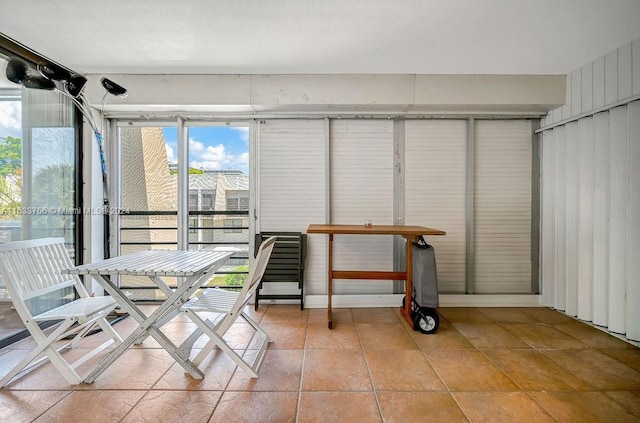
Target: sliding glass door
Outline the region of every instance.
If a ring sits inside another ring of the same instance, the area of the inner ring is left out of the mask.
[[[237,285],[242,283],[247,272],[249,255],[249,158],[248,125],[189,123],[180,120],[174,123],[159,123],[155,126],[136,122],[118,122],[119,207],[123,212],[116,223],[118,240],[114,254],[123,254],[146,249],[231,249],[237,253],[209,284],[219,285]],[[164,295],[144,278],[128,277],[120,281],[121,288],[128,289],[135,301],[156,301],[164,299]]]

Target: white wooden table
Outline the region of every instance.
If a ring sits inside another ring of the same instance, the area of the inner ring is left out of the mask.
[[[202,380],[203,374],[189,358],[190,351],[180,350],[161,330],[162,325],[178,314],[180,306],[229,259],[233,252],[204,250],[198,251],[182,251],[148,250],[112,258],[68,269],[65,273],[84,275],[90,275],[96,279],[111,296],[115,298],[123,310],[129,313],[140,325],[126,340],[101,360],[97,367],[85,378],[84,383],[91,383],[119,357],[138,340],[150,335],[194,378]],[[166,294],[167,298],[149,317],[137,307],[109,278],[114,275],[124,275],[147,276]],[[162,277],[176,277],[181,278],[176,289],[171,289]]]

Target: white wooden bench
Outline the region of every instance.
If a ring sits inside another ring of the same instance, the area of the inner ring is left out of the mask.
[[[112,344],[120,344],[122,340],[105,318],[117,305],[115,300],[110,296],[90,297],[78,276],[60,273],[73,266],[62,238],[45,238],[33,240],[11,242],[0,245],[0,266],[2,277],[17,312],[36,343],[36,347],[8,373],[0,381],[0,387],[4,386],[17,376],[25,373],[48,359],[70,384],[80,384],[84,379],[74,370],[79,366]],[[87,353],[72,363],[67,362],[61,353],[63,349],[75,347],[97,324],[109,337],[107,341]],[[70,300],[66,303],[55,306],[43,312],[36,311],[33,304],[47,302],[62,302],[64,297]],[[46,321],[60,321],[60,323],[45,331],[37,323]],[[53,345],[57,342],[71,337],[71,341],[60,345]]]

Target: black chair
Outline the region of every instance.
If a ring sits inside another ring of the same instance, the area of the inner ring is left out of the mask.
[[[277,237],[274,248],[271,255],[265,272],[255,293],[255,310],[258,309],[260,299],[300,299],[300,308],[304,310],[304,265],[306,257],[306,234],[298,232],[262,232],[255,235],[255,248],[256,252],[262,242],[273,236]],[[297,284],[296,293],[288,294],[260,294],[264,283],[269,283],[271,282],[289,282]]]

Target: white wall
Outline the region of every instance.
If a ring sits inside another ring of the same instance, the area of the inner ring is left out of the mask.
[[[550,112],[543,121],[542,136],[542,155],[541,266],[543,303],[632,339],[640,341],[640,215],[640,61],[640,40],[637,40],[569,74],[567,78],[567,104]]]
[[[428,113],[486,113],[542,115],[551,108],[563,104],[565,100],[565,76],[556,75],[366,75],[162,75],[112,74],[106,76],[128,89],[129,95],[125,98],[110,96],[103,109],[110,115],[145,112],[146,117],[170,112],[218,114],[222,115],[266,113],[319,113],[328,114],[351,113],[355,114],[370,113],[417,114]],[[98,80],[102,75],[88,75],[87,96],[92,104],[102,104],[103,91]]]

